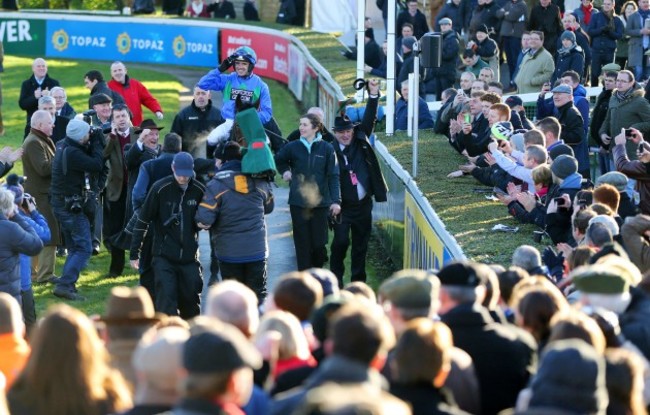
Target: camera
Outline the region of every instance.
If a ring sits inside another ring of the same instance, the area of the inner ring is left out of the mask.
[[[90,129],[89,133],[91,136],[99,131],[103,134],[107,134],[111,133],[112,129],[110,125],[104,128],[95,126],[92,125],[92,117],[96,115],[96,111],[92,109],[88,109],[82,113],[83,117],[83,121],[90,125]]]
[[[83,212],[83,206],[85,203],[85,199],[77,194],[72,196],[64,198],[65,205],[66,211],[67,209],[70,213],[77,214]]]

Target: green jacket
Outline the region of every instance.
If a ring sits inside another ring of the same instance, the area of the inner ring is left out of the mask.
[[[599,131],[602,136],[603,132],[612,138],[612,142],[609,146],[613,146],[613,137],[621,133],[621,129],[633,127],[641,131],[642,134],[647,135],[650,131],[650,105],[644,96],[644,89],[637,83],[634,84],[632,93],[621,102],[617,96],[615,89],[609,102],[609,108],[605,119]],[[629,140],[626,145],[626,152],[630,160],[636,160],[636,146]]]
[[[542,47],[536,51],[534,55],[527,54],[523,59],[516,77],[515,82],[518,88],[518,94],[531,93],[536,93],[540,92],[542,86],[545,82],[549,82],[555,70],[555,66],[553,58],[549,52]]]

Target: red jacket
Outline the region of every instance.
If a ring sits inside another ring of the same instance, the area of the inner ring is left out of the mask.
[[[121,84],[114,80],[108,81],[108,87],[112,90],[120,94],[124,99],[126,104],[132,113],[132,122],[134,126],[139,126],[143,120],[142,104],[154,113],[159,111],[162,112],[162,109],[159,103],[151,94],[143,84],[136,79],[130,78],[126,75],[125,80],[125,84]]]

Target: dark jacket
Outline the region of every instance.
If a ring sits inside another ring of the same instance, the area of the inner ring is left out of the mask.
[[[419,40],[425,33],[429,32],[429,27],[427,22],[426,17],[420,10],[417,10],[415,16],[411,16],[408,10],[403,10],[405,11],[400,12],[397,18],[396,30],[401,31],[403,24],[408,22],[412,24],[414,28],[414,35]]]
[[[117,92],[110,89],[105,81],[100,81],[90,90],[90,98],[94,95],[102,93],[108,96],[112,99],[112,105],[119,104],[125,104],[124,98]],[[92,108],[89,97],[88,108]]]
[[[223,2],[218,1],[208,6],[208,11],[213,12],[213,16],[216,18],[232,19],[236,19],[236,13],[233,5],[234,4],[227,0]]]
[[[591,115],[591,121],[589,129],[590,138],[594,143],[603,148],[607,149],[610,145],[604,145],[601,138],[599,131],[606,118],[610,100],[613,90],[606,90],[604,88],[598,96]]]
[[[387,202],[387,187],[376,155],[368,140],[374,129],[379,98],[370,98],[367,103],[362,123],[354,127],[353,138],[347,149],[342,150],[337,142],[333,143],[336,153],[340,170],[341,191],[343,207],[348,203],[359,203],[356,186],[352,184],[350,171],[354,171],[359,181],[364,187],[368,196],[374,196],[376,202]]]
[[[29,133],[31,118],[32,114],[38,109],[38,100],[34,94],[39,87],[43,90],[47,89],[50,90],[54,87],[60,85],[58,80],[49,77],[47,73],[40,86],[33,75],[22,83],[19,99],[19,107],[26,112],[26,127],[24,137]]]
[[[458,34],[454,31],[448,31],[442,35],[442,40],[441,63],[440,67],[434,72],[436,76],[439,76],[448,78],[456,75],[456,70],[459,60],[459,54],[460,42]]]
[[[340,384],[367,385],[370,391],[374,390],[379,391],[384,387],[385,381],[380,374],[361,363],[339,355],[335,354],[326,359],[310,377],[306,379],[302,387],[277,395],[275,400],[272,405],[270,415],[282,415],[291,414],[304,400],[309,390],[313,389],[328,382],[332,382]]]
[[[452,27],[457,33],[461,33],[462,29],[469,27],[469,22],[471,15],[471,11],[469,8],[469,2],[461,0],[457,6],[452,0],[448,0],[440,10],[434,20],[434,32],[440,32],[440,26],[439,21],[443,18],[448,18],[452,20]]]
[[[407,130],[408,104],[403,98],[399,98],[396,104],[395,113],[395,130]],[[418,125],[418,129],[429,129],[434,127],[433,117],[432,117],[427,104],[422,98],[418,97],[418,108],[419,114]]]
[[[586,137],[583,118],[580,112],[576,107],[572,101],[557,109],[557,118],[561,125],[561,133],[560,138],[573,149],[576,159],[578,160],[580,173],[589,171],[589,164],[588,141]]]
[[[325,128],[324,132],[321,133],[322,137],[323,140],[333,145],[336,141],[335,137],[332,132]],[[293,131],[287,136],[287,141],[290,142],[295,141],[300,139],[300,133],[298,129],[297,129]]]
[[[496,13],[497,17],[502,20],[499,35],[500,37],[507,36],[521,38],[526,28],[526,23],[528,16],[528,6],[524,0],[517,0],[515,1],[509,1],[503,5],[503,12],[500,8]],[[508,15],[504,15],[507,11]]]
[[[618,40],[622,38],[624,30],[623,24],[619,19],[615,17],[611,19],[604,13],[592,14],[587,32],[591,38],[592,53],[603,52],[610,52],[616,49]]]
[[[195,179],[191,179],[185,191],[178,184],[174,176],[169,176],[158,181],[153,185],[138,216],[138,220],[134,228],[131,246],[131,259],[134,260],[139,258],[143,238],[149,227],[153,225],[154,233],[153,246],[152,250],[154,256],[160,256],[176,263],[187,264],[197,261],[198,243],[198,228],[194,220],[197,208],[203,197],[205,189],[203,185]]]
[[[650,299],[646,293],[635,287],[631,287],[630,291],[632,298],[631,302],[625,311],[619,317],[619,322],[622,334],[638,348],[643,354],[646,359],[650,359]]]
[[[457,142],[461,145],[463,149],[467,150],[469,156],[474,157],[478,156],[488,151],[487,147],[492,140],[489,122],[483,115],[476,117],[472,123],[472,129],[470,133],[466,134],[461,130],[457,135]]]
[[[259,15],[258,11],[253,3],[246,1],[243,7],[244,19],[248,21],[260,21]]]
[[[159,147],[155,150],[147,147],[143,145],[141,150],[136,141],[133,145],[125,147],[125,163],[127,170],[127,211],[125,215],[127,217],[131,217],[133,213],[133,207],[132,194],[139,175],[139,171],[140,167],[145,161],[155,159],[159,153]]]
[[[527,333],[513,327],[495,323],[490,317],[487,310],[479,305],[467,304],[460,304],[441,316],[441,321],[451,328],[455,346],[466,351],[472,358],[476,371],[481,389],[481,395],[482,413],[486,415],[495,414],[504,409],[514,407],[519,392],[525,388],[530,377],[536,369],[537,347],[534,339]]]
[[[339,174],[339,170],[335,153],[332,145],[320,139],[315,139],[311,146],[311,150],[308,150],[302,139],[287,143],[276,155],[275,159],[278,171],[283,173],[291,169],[292,177],[290,184],[289,204],[305,208],[322,207],[328,207],[332,204],[341,202]],[[310,200],[306,199],[301,192],[301,188],[306,185],[316,186],[318,193],[314,199]]]
[[[592,58],[592,54],[590,40],[588,36],[585,31],[581,27],[577,30],[573,31],[576,37],[576,43],[582,50],[584,54],[584,62],[586,68],[591,64]],[[561,39],[558,37],[556,45],[557,50],[561,49],[562,47]],[[584,73],[578,73],[582,77]]]
[[[233,160],[225,163],[217,173],[207,185],[203,199],[198,208],[195,218],[196,222],[211,226],[210,231],[211,237],[214,242],[214,254],[221,261],[231,263],[245,263],[263,260],[268,257],[268,250],[264,215],[270,213],[274,206],[272,190],[269,181],[254,179],[247,175],[241,173],[241,161]]]
[[[564,30],[562,25],[559,7],[551,2],[548,7],[544,7],[539,4],[532,8],[530,15],[530,20],[528,26],[528,30],[533,30],[542,31],[544,34],[544,39],[543,46],[551,55],[555,55],[556,49],[557,39]],[[583,72],[577,72],[580,74]]]
[[[571,245],[575,244],[571,230],[571,210],[561,209],[554,213],[546,213],[545,222],[546,230],[554,244],[565,242]],[[582,177],[577,173],[566,178],[559,186],[552,186],[546,197],[546,209],[552,199],[565,194],[569,195],[570,200],[574,199],[576,193],[581,189],[582,183]]]
[[[553,85],[557,79],[561,78],[562,74],[567,71],[572,70],[577,72],[581,77],[584,71],[585,61],[584,52],[580,46],[576,46],[567,51],[563,51],[560,47],[555,57],[556,65],[555,70],[551,79],[551,85]]]
[[[209,100],[207,106],[202,109],[198,108],[193,100],[191,104],[178,112],[174,119],[170,131],[182,136],[182,147],[183,151],[188,152],[195,158],[202,156],[202,152],[201,145],[205,143],[206,153],[208,144],[204,138],[215,128],[225,121],[221,114],[220,110],[213,106],[212,100]],[[205,157],[211,158],[214,154],[205,154]]]
[[[469,28],[470,36],[474,36],[478,27],[484,23],[489,29],[492,29],[491,35],[495,37],[498,36],[501,22],[499,18],[497,18],[496,13],[499,8],[495,1],[493,1],[489,4],[478,5],[473,11],[469,23]]]
[[[20,262],[19,254],[24,254],[30,256],[37,255],[43,249],[43,244],[40,238],[36,232],[20,214],[15,214],[11,220],[7,219],[3,214],[0,214],[0,245],[0,292],[5,292],[12,296],[21,304],[21,282],[19,260]]]
[[[614,145],[612,150],[613,154],[613,158],[616,166],[616,170],[637,181],[635,188],[639,193],[640,198],[639,207],[642,214],[650,215],[650,176],[647,171],[645,164],[638,160],[629,160],[624,145]]]
[[[297,17],[297,14],[294,0],[281,0],[280,5],[276,19],[276,23],[292,25],[294,24]]]
[[[414,384],[401,384],[397,383],[391,384],[390,393],[409,404],[412,408],[412,415],[466,415],[467,413],[459,409],[455,404],[451,395],[444,390],[434,387],[431,382],[423,382]]]
[[[62,199],[63,197],[77,195],[82,196],[85,192],[85,173],[99,173],[104,169],[103,148],[98,139],[92,137],[89,146],[84,146],[67,137],[57,144],[57,148],[52,165],[52,174],[50,195],[54,198]]]

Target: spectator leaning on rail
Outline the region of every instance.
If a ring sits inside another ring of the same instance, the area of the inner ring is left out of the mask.
[[[235,103],[238,98],[243,104],[253,105],[259,101],[258,113],[260,120],[265,127],[272,121],[273,114],[271,98],[267,84],[258,76],[252,73],[257,62],[257,56],[254,50],[246,45],[237,49],[221,63],[217,69],[211,71],[200,79],[197,85],[200,89],[219,91],[223,92],[222,116],[226,121],[213,130],[208,137],[208,143],[215,145],[217,141],[226,139],[229,135],[233,125],[236,111]],[[233,65],[236,71],[229,73],[225,72]]]

